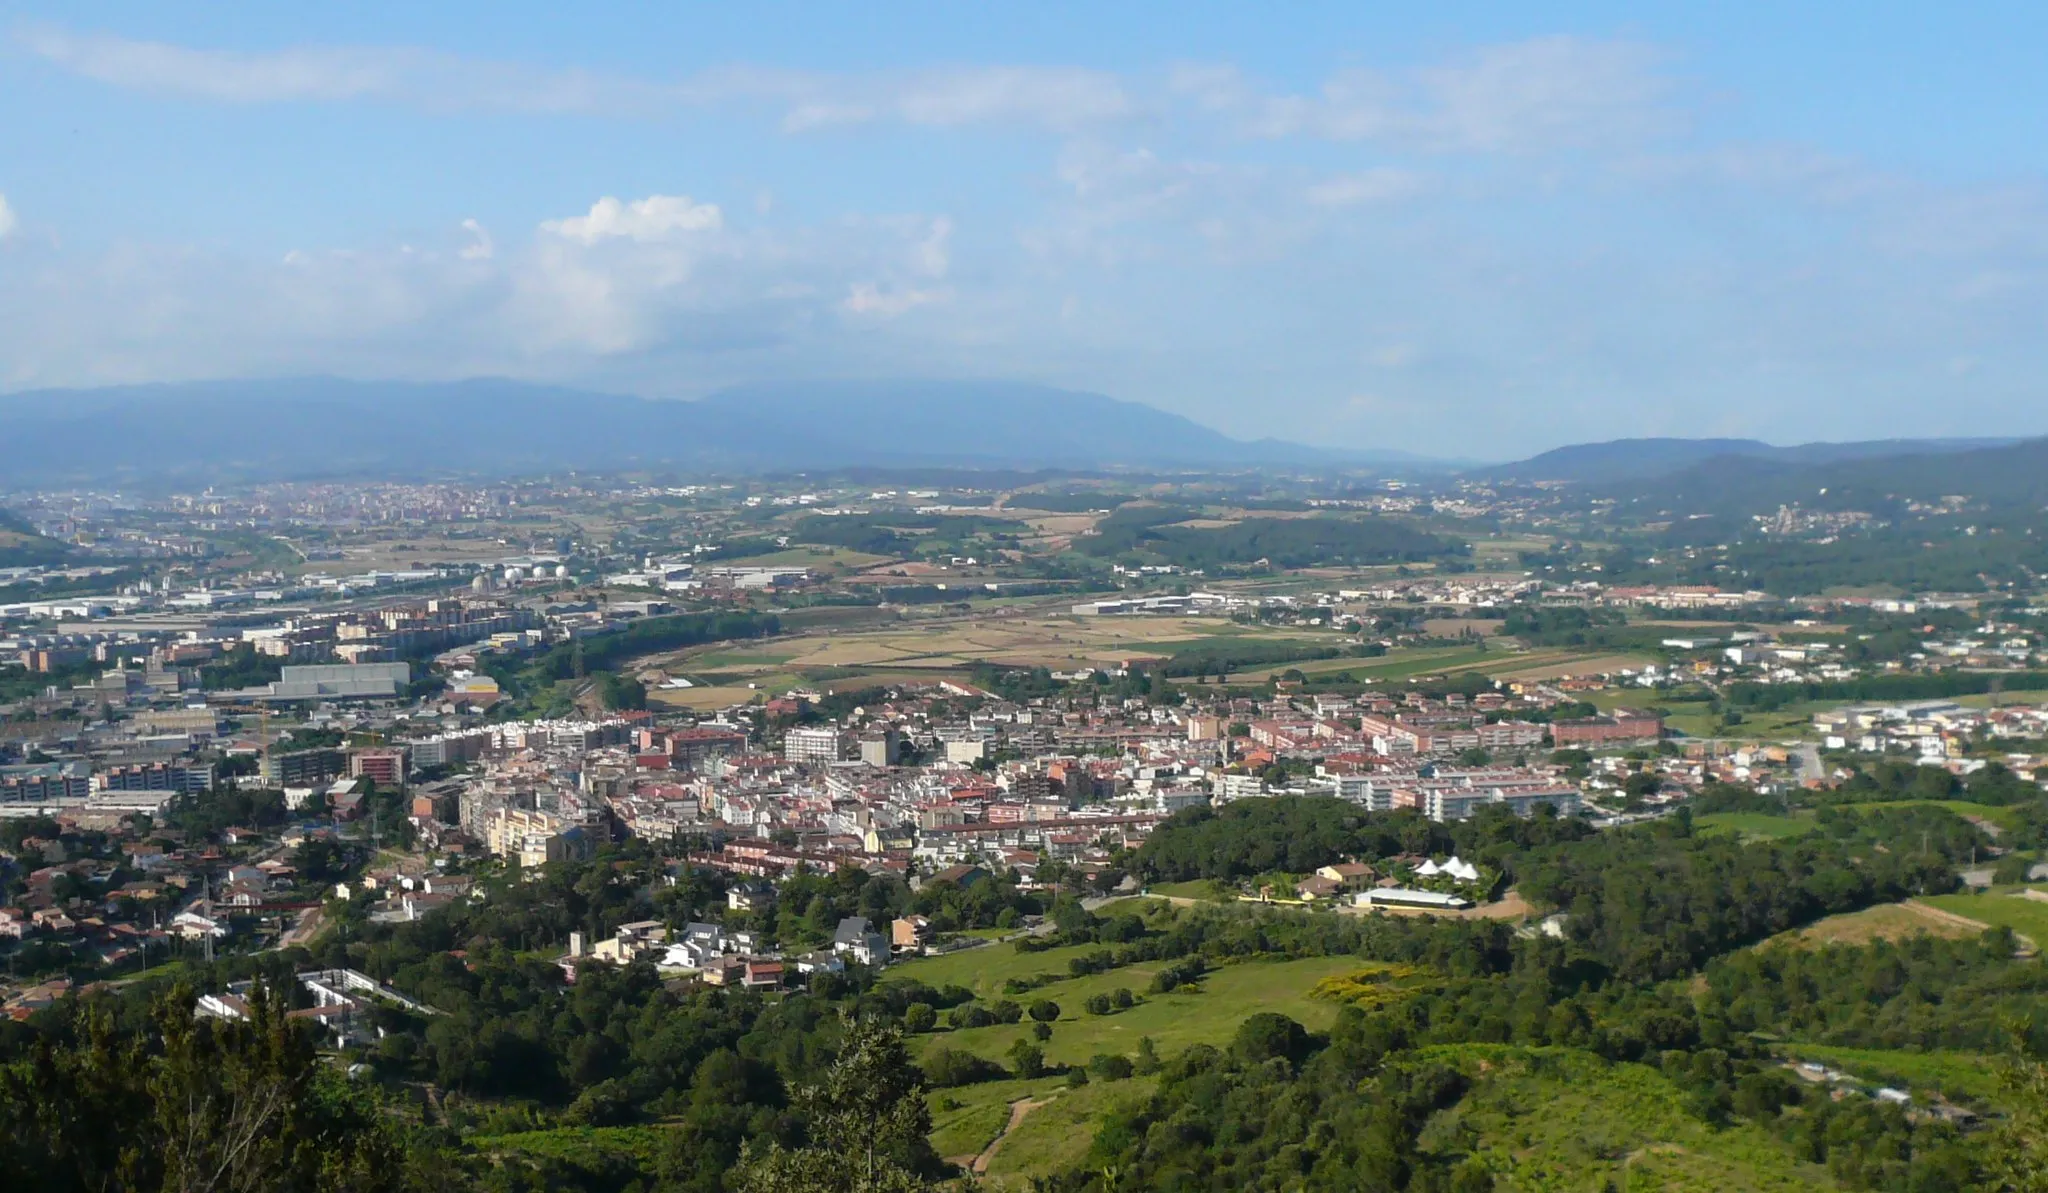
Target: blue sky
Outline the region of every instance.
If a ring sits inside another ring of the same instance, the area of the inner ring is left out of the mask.
[[[1774,440],[2048,432],[2041,382],[2048,359],[2048,139],[2038,135],[2048,5],[1384,5],[530,4],[0,4],[0,389],[308,373],[417,378],[504,375],[661,396],[694,396],[739,380],[842,375],[1024,378],[1142,400],[1245,436],[1502,458],[1572,441],[1646,434],[1754,435]]]

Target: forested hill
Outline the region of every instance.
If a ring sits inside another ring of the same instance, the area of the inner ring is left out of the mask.
[[[69,550],[64,544],[41,535],[24,518],[0,506],[0,567],[18,567],[53,564],[63,559]]]
[[[1912,503],[1931,506],[1956,495],[1992,509],[2039,509],[2048,503],[2048,437],[1997,446],[1808,464],[1739,456],[1721,456],[1666,475],[1587,486],[1587,496],[1615,500],[1620,511],[1644,514],[1750,516],[1793,505],[1816,510],[1860,510],[1889,517]]]
[[[1918,455],[1939,455],[2013,444],[2014,438],[1989,438],[1820,442],[1782,447],[1751,439],[1699,438],[1636,438],[1561,447],[1521,461],[1473,470],[1465,474],[1475,479],[1520,482],[1555,481],[1594,485],[1671,476],[1704,464],[1746,460],[1789,466],[1815,466],[1869,459],[1889,459]]]

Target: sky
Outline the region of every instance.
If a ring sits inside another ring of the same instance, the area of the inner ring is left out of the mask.
[[[2047,4],[1707,4],[836,4],[169,4],[0,2],[0,391],[137,382],[314,375],[425,380],[491,375],[662,397],[695,397],[738,382],[826,377],[1018,378],[1142,401],[1244,437],[1505,460],[1566,443],[1644,435],[1755,436],[1772,442],[2048,432],[2048,141]]]

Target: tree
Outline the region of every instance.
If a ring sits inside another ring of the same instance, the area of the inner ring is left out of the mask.
[[[1100,1016],[1109,1014],[1113,1008],[1109,994],[1099,992],[1088,996],[1085,1002],[1085,1009],[1088,1014]]]
[[[930,1031],[936,1025],[937,1017],[935,1010],[929,1003],[918,1002],[910,1004],[904,1011],[904,1027],[907,1032],[916,1034]]]
[[[1993,882],[2002,885],[2014,885],[2027,883],[2037,858],[2031,853],[2016,850],[2006,854],[2000,858],[1993,872]]]
[[[375,1193],[412,1187],[403,1155],[381,1116],[318,1061],[306,1029],[286,1017],[287,1004],[260,984],[252,989],[245,1021],[199,1021],[193,1015],[194,996],[188,988],[173,989],[154,1004],[147,1031],[120,1034],[109,1010],[87,1007],[73,1043],[39,1037],[25,1062],[0,1069],[0,1187],[57,1190],[289,1190]]]
[[[1284,1015],[1271,1012],[1263,1012],[1249,1017],[1240,1027],[1232,1049],[1247,1061],[1255,1064],[1276,1058],[1283,1058],[1295,1064],[1305,1057],[1309,1047],[1309,1036],[1301,1024]]]
[[[2048,1065],[2026,1052],[2021,1025],[2013,1024],[2014,1043],[2004,1065],[2000,1082],[2008,1117],[1992,1132],[1985,1156],[1987,1169],[1994,1179],[1989,1186],[2003,1193],[2048,1193]]]
[[[1033,1000],[1028,1009],[1029,1017],[1040,1023],[1049,1023],[1059,1019],[1062,1010],[1057,1003],[1046,999]]]
[[[805,1142],[796,1148],[773,1143],[752,1153],[736,1174],[736,1187],[746,1193],[906,1193],[933,1188],[942,1166],[927,1139],[930,1126],[923,1074],[910,1062],[900,1031],[873,1020],[848,1020],[840,1053],[819,1083],[799,1089],[793,1101],[805,1125]]]
[[[1043,1050],[1035,1044],[1021,1039],[1012,1045],[1006,1054],[1011,1058],[1016,1076],[1021,1079],[1030,1079],[1042,1076],[1045,1072],[1045,1060]]]

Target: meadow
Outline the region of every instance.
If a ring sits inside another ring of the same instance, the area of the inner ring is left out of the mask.
[[[1141,1038],[1150,1037],[1161,1056],[1169,1056],[1195,1043],[1226,1044],[1246,1017],[1265,1010],[1286,1014],[1313,1030],[1326,1030],[1335,1019],[1338,1003],[1310,998],[1311,992],[1322,979],[1358,972],[1366,966],[1354,957],[1321,957],[1287,961],[1248,961],[1215,969],[1196,986],[1158,995],[1146,992],[1152,978],[1167,963],[1146,963],[1078,978],[1066,978],[1012,998],[1025,1005],[1042,998],[1058,1003],[1061,1013],[1043,1047],[1048,1063],[1084,1065],[1098,1053],[1133,1055]],[[964,984],[985,999],[1001,997],[1003,981],[1046,973],[1067,973],[1067,959],[1097,950],[1095,945],[1021,955],[1010,945],[996,945],[891,968],[889,980],[915,979],[936,986]],[[952,1048],[1000,1062],[1013,1043],[1031,1038],[1029,1019],[1021,1023],[934,1032],[915,1038],[913,1048],[920,1054],[936,1048]],[[1139,1000],[1132,1008],[1106,1015],[1088,1015],[1083,1006],[1090,995],[1111,993],[1119,988],[1130,989]],[[985,961],[981,967],[960,964],[970,957]]]
[[[1994,888],[1985,892],[1924,897],[1921,901],[1940,910],[1950,912],[1987,925],[2007,927],[2038,945],[2048,943],[2048,902],[2028,898],[2018,893],[2020,888]]]

